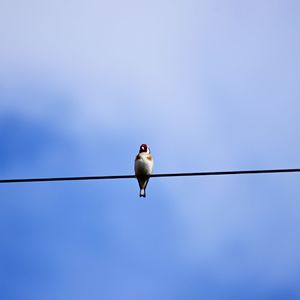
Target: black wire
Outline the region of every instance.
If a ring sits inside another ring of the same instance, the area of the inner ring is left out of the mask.
[[[149,177],[173,177],[196,176],[205,176],[228,175],[252,174],[273,173],[287,173],[300,172],[300,169],[268,169],[266,170],[255,170],[233,171],[226,171],[206,172],[184,173],[179,173],[153,174]],[[0,183],[11,183],[39,182],[62,181],[68,181],[91,180],[95,180],[118,179],[127,179],[136,178],[136,175],[114,175],[112,176],[103,176],[69,177],[65,177],[43,178],[35,178],[13,179],[0,179]]]
[[[60,181],[70,181],[89,180],[95,180],[114,179],[115,179],[135,178],[135,176],[133,175],[117,175],[115,176],[97,176],[69,177],[64,177],[44,178],[38,178],[18,179],[6,179],[0,180],[0,183],[10,183],[29,182],[41,182]]]
[[[169,177],[188,176],[209,176],[214,175],[212,176],[221,175],[232,175],[249,174],[253,174],[272,173],[283,173],[300,172],[300,169],[270,169],[268,170],[254,170],[234,171],[222,171],[208,172],[188,173],[184,173],[156,174],[151,175],[151,177]]]

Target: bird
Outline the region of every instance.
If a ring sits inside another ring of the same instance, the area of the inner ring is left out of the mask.
[[[146,197],[146,189],[151,173],[152,175],[154,161],[153,160],[150,149],[146,144],[142,144],[140,147],[139,152],[136,157],[135,159],[135,163],[134,167],[135,171],[135,175],[138,181],[140,189],[140,197]]]

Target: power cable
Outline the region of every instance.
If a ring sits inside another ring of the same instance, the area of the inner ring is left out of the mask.
[[[291,173],[300,172],[300,169],[293,168],[295,169],[276,169],[254,170],[228,171],[199,172],[189,173],[171,173],[153,174],[149,177],[176,177],[199,176],[206,176],[229,175],[253,174],[282,173]],[[0,179],[0,183],[17,183],[38,182],[64,181],[72,181],[95,180],[100,180],[123,179],[127,179],[136,178],[135,175],[110,175],[108,176],[92,176],[70,177],[61,177],[39,178],[31,178],[9,179]]]

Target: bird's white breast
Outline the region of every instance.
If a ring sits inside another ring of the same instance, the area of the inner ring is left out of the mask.
[[[140,153],[138,157],[135,162],[135,174],[138,175],[148,175],[152,174],[153,168],[153,160],[154,159],[150,160],[146,157],[150,155],[146,153]]]

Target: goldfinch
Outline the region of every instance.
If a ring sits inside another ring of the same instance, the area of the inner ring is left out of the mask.
[[[153,170],[153,159],[150,150],[146,144],[142,144],[140,147],[139,153],[137,155],[135,159],[135,165],[134,167],[135,171],[135,175],[138,181],[140,189],[140,197],[146,197],[146,192],[145,192],[150,176],[148,175],[151,175]]]

